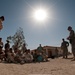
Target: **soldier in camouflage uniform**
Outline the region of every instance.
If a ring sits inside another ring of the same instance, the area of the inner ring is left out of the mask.
[[[63,51],[63,58],[67,58],[68,53],[68,49],[69,43],[66,41],[65,41],[64,37],[62,40],[63,42],[61,44],[61,48]]]
[[[67,39],[69,40],[72,48],[72,51],[74,58],[73,60],[75,60],[75,35],[74,31],[70,25],[68,28],[68,30],[70,33]]]

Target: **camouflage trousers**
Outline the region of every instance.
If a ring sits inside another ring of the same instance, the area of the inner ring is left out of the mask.
[[[63,58],[67,58],[68,56],[68,49],[67,48],[63,48]]]
[[[75,40],[74,40],[71,45],[72,49],[72,52],[75,58]]]

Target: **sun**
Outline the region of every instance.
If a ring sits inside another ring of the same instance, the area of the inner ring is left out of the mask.
[[[34,18],[39,21],[44,21],[46,19],[47,15],[46,11],[42,9],[39,9],[35,11],[34,14]]]

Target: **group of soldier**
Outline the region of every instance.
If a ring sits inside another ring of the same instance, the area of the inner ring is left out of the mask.
[[[62,39],[61,48],[63,51],[63,58],[68,58],[68,47],[70,42],[71,46],[73,56],[73,60],[75,60],[75,35],[74,31],[70,25],[67,30],[70,32],[68,37],[67,38],[68,41],[69,39],[69,42],[67,41],[66,42],[64,38]],[[1,31],[3,27],[2,23],[5,19],[4,16],[1,16],[0,19],[0,29]],[[42,48],[40,44],[40,48],[39,46],[38,50],[41,51],[41,47]],[[1,44],[2,44],[2,43],[1,42]]]
[[[64,37],[62,40],[64,42],[61,43],[61,47],[63,50],[63,58],[67,58],[68,54],[68,47],[70,42],[71,46],[73,56],[73,59],[71,60],[75,61],[75,35],[74,31],[70,25],[67,30],[70,32],[68,38],[67,36],[67,40],[69,40],[69,42],[65,41]]]
[[[9,62],[16,62],[14,61],[19,62],[28,62],[37,61],[35,62],[40,61],[46,60],[47,62],[47,58],[45,52],[43,52],[41,45],[38,47],[38,51],[36,51],[33,53],[30,52],[30,50],[26,49],[25,44],[23,44],[22,51],[20,49],[19,51],[16,45],[16,49],[15,47],[12,51],[12,48],[10,48],[9,40],[5,40],[8,42],[4,45],[4,43],[3,45],[2,38],[0,38],[0,60],[3,61],[3,60]],[[4,16],[1,16],[0,19],[0,29],[1,31],[3,27],[2,22],[5,20]],[[3,49],[4,46],[4,51]]]
[[[0,38],[0,62],[4,62],[13,63],[19,63],[23,64],[26,63],[37,62],[48,61],[47,57],[44,51],[43,50],[42,45],[41,47],[41,43],[38,48],[36,48],[38,49],[33,52],[30,51],[30,49],[27,49],[25,44],[24,43],[21,50],[17,48],[19,47],[15,46],[14,48],[10,48],[10,44],[8,40],[7,39],[5,45],[2,41],[2,38]],[[4,48],[4,49],[3,50],[3,48]]]

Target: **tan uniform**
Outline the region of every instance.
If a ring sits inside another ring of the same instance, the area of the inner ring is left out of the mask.
[[[68,48],[66,48],[70,45],[69,44],[67,41],[63,41],[61,45],[61,47],[63,51],[63,58],[67,57],[65,58],[67,58],[68,52]]]
[[[72,52],[75,57],[75,34],[73,30],[71,30],[69,37],[72,48]]]

